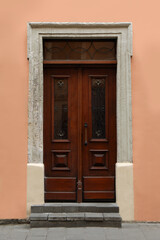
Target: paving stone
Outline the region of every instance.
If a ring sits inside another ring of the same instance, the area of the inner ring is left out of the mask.
[[[106,240],[105,233],[103,229],[103,228],[96,227],[92,228],[94,227],[88,227],[86,232],[84,236],[85,238],[85,240]]]
[[[50,240],[55,240],[53,239],[58,240],[64,240],[66,235],[66,228],[58,227],[60,228],[48,228],[47,238],[45,239]]]
[[[128,240],[128,238],[131,240],[145,240],[145,239],[144,235],[142,231],[139,230],[141,229],[137,229],[131,228],[133,229],[129,228],[131,229],[122,229],[122,230],[124,234],[124,240]]]
[[[13,229],[14,225],[0,225],[0,233],[3,234],[7,234],[8,233]]]
[[[10,232],[7,239],[12,240],[26,240],[26,238],[28,234],[25,230],[23,231],[19,231],[14,230],[10,231]]]
[[[123,222],[122,225],[123,229],[128,228],[126,229],[135,228],[139,228],[139,224],[134,222],[130,223],[132,222]]]
[[[46,236],[48,232],[48,228],[34,228],[30,229],[30,231],[28,235],[31,236],[42,236],[40,237]]]
[[[91,212],[87,213],[89,212],[85,213],[85,220],[88,221],[103,221],[103,217],[102,213],[89,213]]]
[[[121,228],[105,228],[105,233],[107,240],[109,239],[110,240],[119,240],[123,239],[124,240],[124,234]],[[129,238],[128,240],[130,240]]]
[[[8,238],[10,240],[26,240],[27,236],[27,235],[22,234],[20,235],[15,235]]]
[[[76,234],[83,235],[81,234],[85,235],[87,232],[87,228],[83,227],[85,228],[66,228],[66,235],[69,234],[73,235]]]
[[[81,213],[67,213],[67,221],[74,221],[75,219],[75,221],[79,220],[83,221],[81,220],[84,220],[84,213],[80,212]]]
[[[31,213],[30,218],[31,221],[43,221],[48,219],[48,215],[50,214],[46,213]]]
[[[68,234],[65,236],[65,240],[85,240],[85,239],[84,235],[83,237],[81,233],[81,235],[77,234]]]
[[[13,225],[13,230],[16,231],[20,231],[18,232],[22,231],[28,233],[30,229],[30,224],[20,224],[16,225]]]
[[[46,240],[65,240],[65,235],[62,235],[58,236],[58,237],[53,234],[52,236],[50,235],[51,236],[47,236]]]
[[[121,228],[94,227],[86,227],[90,222],[84,221],[77,221],[78,223],[83,222],[85,227],[70,228],[61,227],[47,228],[35,228],[33,229],[29,227],[29,224],[23,225],[12,225],[0,226],[0,240],[58,240],[160,240],[160,224],[136,223],[123,223]],[[102,222],[91,222],[92,224],[98,224],[103,225],[104,221]],[[66,221],[63,223],[68,223],[72,225],[72,222]],[[49,222],[52,224],[57,223],[55,222]],[[41,221],[37,221],[39,223],[44,223]],[[49,221],[44,221],[45,223]]]
[[[94,235],[92,234],[90,235],[86,236],[88,235],[85,236],[85,240],[106,240],[106,239],[105,235],[96,235],[98,234]]]
[[[53,235],[54,236],[49,236],[44,240],[65,240],[65,236],[60,236],[57,238]]]
[[[142,231],[146,240],[160,240],[160,227],[156,229],[155,230],[154,226],[150,227],[150,228],[145,230],[144,232],[144,230]]]
[[[79,236],[73,236],[75,235],[71,236],[67,236],[66,235],[65,240],[84,240],[86,239]]]
[[[0,240],[8,240],[10,237],[8,235],[4,234],[0,234]]]
[[[28,240],[46,240],[46,237],[42,237],[36,236],[38,237],[34,236],[29,236],[25,239]],[[53,240],[53,237],[52,238]],[[57,238],[57,240],[58,240],[58,239]]]
[[[65,235],[67,231],[67,228],[63,227],[58,227],[60,228],[48,228],[48,234],[64,234]]]
[[[48,220],[49,221],[66,221],[67,219],[67,214],[65,213],[49,213]]]
[[[95,227],[97,228],[93,227],[87,227],[86,230],[86,234],[102,234],[103,233],[104,235],[105,231],[105,228],[103,227]]]
[[[11,227],[7,225],[6,224],[5,231],[6,232],[2,231],[1,232],[2,228],[0,230],[0,240],[25,240],[28,233],[25,228],[14,228],[14,225],[11,226],[13,227]]]

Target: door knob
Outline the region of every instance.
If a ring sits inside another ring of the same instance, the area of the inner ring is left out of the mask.
[[[87,134],[87,127],[88,127],[87,123],[84,124],[85,134],[85,140],[84,145],[87,145],[87,137],[88,139]]]

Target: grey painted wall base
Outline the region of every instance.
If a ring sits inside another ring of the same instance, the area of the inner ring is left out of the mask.
[[[6,219],[0,220],[0,225],[4,225],[17,224],[29,224],[30,222],[29,218],[25,218],[27,219]]]
[[[132,163],[132,116],[131,93],[131,67],[132,45],[132,23],[54,23],[51,22],[47,23],[28,23],[28,34],[27,38],[29,66],[29,91],[28,114],[28,163],[34,163],[34,170],[32,169],[31,165],[28,165],[28,181],[27,194],[28,210],[33,198],[33,188],[32,184],[38,184],[37,180],[35,178],[34,172],[39,166],[38,164],[43,164],[43,38],[64,39],[70,38],[79,39],[91,39],[96,38],[100,39],[113,38],[117,38],[117,74],[116,78],[117,90],[117,163]],[[120,179],[121,174],[119,170],[119,165],[117,165],[116,188],[116,193],[120,210],[125,218],[129,214],[129,219],[133,218],[133,214],[130,214],[129,209],[123,207],[123,197],[124,191],[120,190],[124,188],[120,185],[124,183]],[[42,193],[36,193],[37,197],[35,196],[36,201],[42,202]],[[126,167],[127,175],[130,173],[133,182],[133,166],[132,169]],[[40,181],[42,184],[42,175],[41,175]],[[132,190],[133,193],[133,184],[131,184]],[[43,188],[43,197],[44,195],[44,186]],[[126,206],[130,207],[130,203]],[[33,183],[31,181],[32,178]],[[124,214],[125,210],[126,214]]]

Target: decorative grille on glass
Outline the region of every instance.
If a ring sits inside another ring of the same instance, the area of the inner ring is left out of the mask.
[[[67,139],[68,137],[68,80],[66,79],[54,79],[54,139]]]
[[[44,55],[44,60],[116,60],[116,39],[104,40],[52,40],[54,39],[46,40],[48,39],[44,40],[44,47],[43,51]]]
[[[103,78],[92,78],[92,99],[92,138],[95,139],[101,139],[105,138],[105,79]]]

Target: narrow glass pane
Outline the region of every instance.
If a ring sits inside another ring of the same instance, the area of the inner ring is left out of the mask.
[[[54,139],[67,139],[68,137],[68,80],[66,79],[54,79]]]
[[[92,138],[96,139],[100,139],[105,138],[105,79],[103,78],[92,78]]]
[[[44,60],[116,60],[116,42],[115,38],[110,40],[59,40],[44,40]]]

